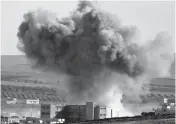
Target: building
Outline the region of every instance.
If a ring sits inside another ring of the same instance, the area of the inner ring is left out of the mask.
[[[171,114],[169,115],[174,114],[175,116],[175,99],[170,99],[164,98],[163,103],[161,106],[161,108],[153,109],[155,110],[155,114],[158,115],[160,114],[161,115]]]
[[[86,102],[86,105],[66,105],[61,111],[57,113],[56,118],[65,118],[65,121],[68,122],[77,122],[89,120],[93,120],[94,118],[94,103],[92,102]]]
[[[41,118],[50,118],[51,114],[51,105],[49,104],[41,104],[41,112],[40,110],[41,115],[40,113]]]
[[[169,99],[165,98],[164,101],[163,105],[164,107],[165,105],[168,110],[172,110],[175,111],[175,99]]]
[[[86,102],[86,104],[84,105],[67,105],[59,112],[57,114],[55,118],[64,118],[67,123],[72,123],[84,121],[90,120],[99,119],[111,118],[112,116],[112,109],[109,108],[105,106],[96,105],[98,106],[94,107],[95,105],[95,103],[91,102]]]
[[[86,119],[86,106],[84,105],[66,105],[56,116],[55,118],[64,118],[66,122],[76,122],[85,121]]]
[[[101,106],[97,105],[94,109],[94,117],[95,121],[97,119],[105,119],[107,116],[107,107],[103,106]]]
[[[94,103],[92,102],[86,102],[86,120],[93,120],[94,118]]]

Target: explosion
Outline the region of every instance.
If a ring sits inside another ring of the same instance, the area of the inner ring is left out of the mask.
[[[39,10],[28,13],[24,15],[24,21],[20,24],[18,33],[19,43],[18,48],[25,53],[28,59],[36,60],[35,67],[48,67],[49,70],[68,75],[64,77],[70,80],[63,83],[68,94],[67,98],[69,103],[81,103],[89,100],[108,105],[110,105],[116,108],[120,108],[124,109],[122,103],[120,103],[121,97],[127,103],[131,102],[137,105],[142,102],[140,96],[149,93],[149,85],[150,79],[154,76],[165,76],[169,75],[169,69],[173,59],[172,38],[166,33],[162,32],[157,35],[155,39],[151,41],[145,46],[140,46],[135,42],[138,31],[137,27],[133,26],[123,26],[117,17],[109,13],[102,10],[92,3],[85,1],[79,2],[79,4],[77,9],[67,18],[58,18],[54,13],[44,10]]]

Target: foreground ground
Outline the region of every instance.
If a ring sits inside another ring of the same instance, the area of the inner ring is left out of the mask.
[[[127,121],[121,122],[123,121],[119,122],[102,122],[92,123],[88,122],[76,123],[79,124],[175,124],[175,118],[170,118],[172,119],[163,119],[153,120],[149,120],[135,121]]]

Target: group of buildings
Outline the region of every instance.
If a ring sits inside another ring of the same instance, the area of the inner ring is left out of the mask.
[[[89,120],[95,120],[107,118],[111,118],[113,116],[112,113],[112,109],[108,108],[105,106],[96,105],[94,102],[86,102],[86,104],[84,105],[66,105],[61,111],[57,113],[56,118],[66,118],[64,119],[68,122],[77,122]]]
[[[5,117],[1,116],[1,123],[4,124],[9,124],[15,122],[22,124],[36,124],[43,123],[47,124],[62,123],[73,123],[87,121],[97,120],[97,121],[101,119],[114,118],[113,114],[113,110],[105,106],[98,105],[93,102],[86,102],[86,104],[84,105],[69,105],[63,106],[63,108],[54,115],[56,116],[52,117],[52,115],[51,104],[40,104],[40,116],[36,117],[36,116],[33,117],[31,116],[20,119],[19,118],[18,116],[14,114],[9,117]],[[169,99],[165,98],[163,101],[162,107],[154,110],[155,114],[156,115],[160,115],[175,114],[175,99]],[[40,101],[38,100],[34,101],[30,101],[36,103]],[[8,123],[3,123],[6,122]]]
[[[12,123],[13,122],[22,122],[25,120],[31,122],[32,120],[37,122],[43,120],[48,121],[52,121],[51,117],[52,118],[56,121],[60,119],[69,122],[75,122],[88,120],[101,119],[107,118],[112,116],[110,108],[108,108],[104,106],[96,105],[96,104],[92,102],[88,102],[84,105],[67,105],[65,106],[63,102],[59,98],[54,88],[38,87],[20,86],[10,85],[6,85],[2,84],[1,86],[2,90],[1,99],[1,117],[4,122]]]
[[[61,121],[62,123],[66,122],[70,122],[72,123],[76,122],[80,122],[88,120],[94,120],[103,119],[108,117],[108,108],[104,106],[95,105],[95,103],[91,102],[86,102],[86,104],[84,105],[67,105],[62,107],[61,111],[57,111],[55,108],[55,116],[52,115],[51,104],[38,104],[39,108],[40,107],[38,116],[36,116],[38,112],[37,111],[33,112],[33,116],[34,115],[33,117],[31,112],[31,115],[21,118],[16,114],[11,112],[9,116],[2,116],[2,113],[1,116],[2,120],[0,121],[5,121],[0,123],[4,123],[5,122],[10,123],[16,122],[19,123],[23,123],[24,119],[27,124],[30,123],[35,124],[40,123],[40,121],[48,123],[52,122],[56,122]],[[32,102],[29,104],[33,104],[31,103],[34,102],[36,103],[32,105],[38,105],[36,104],[40,101],[38,100],[29,101]],[[112,110],[110,110],[111,116],[112,118]]]

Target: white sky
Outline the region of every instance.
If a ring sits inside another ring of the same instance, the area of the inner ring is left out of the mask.
[[[117,15],[122,21],[124,24],[131,25],[135,25],[139,28],[141,32],[142,38],[146,40],[153,39],[156,34],[157,33],[161,31],[165,31],[169,32],[170,35],[174,36],[174,2],[151,2],[153,1],[145,2],[118,2],[112,1],[114,2],[99,2],[99,6],[103,9],[113,13]],[[1,36],[1,54],[21,54],[16,47],[18,40],[17,36],[16,36],[18,29],[19,24],[22,22],[23,18],[23,14],[29,11],[30,10],[34,10],[38,8],[44,8],[53,12],[55,12],[60,16],[67,16],[70,12],[76,8],[77,2],[71,1],[73,2],[64,1],[66,2],[36,2],[32,1],[34,2],[4,2],[0,5],[2,5],[1,18],[2,23],[1,30],[2,31]]]

